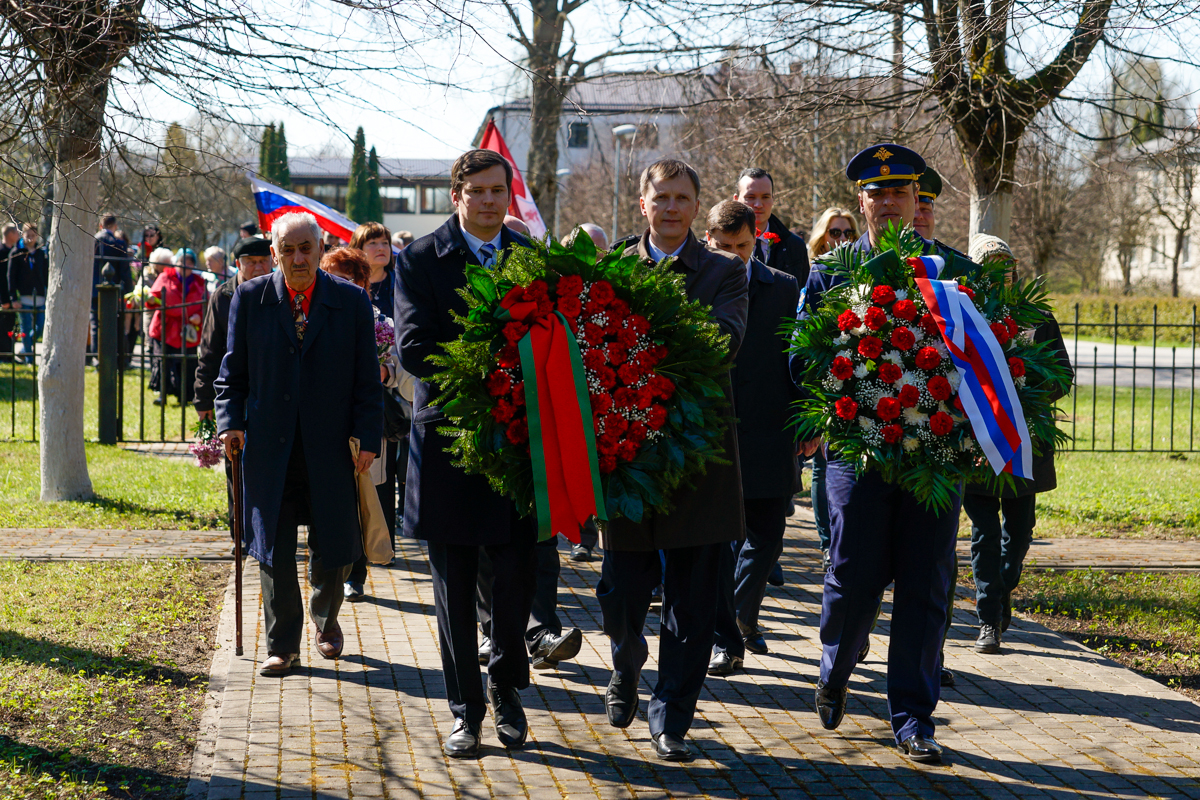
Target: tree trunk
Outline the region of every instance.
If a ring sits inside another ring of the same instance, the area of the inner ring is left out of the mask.
[[[1171,296],[1176,298],[1179,297],[1179,267],[1185,234],[1185,229],[1179,227],[1176,232],[1171,270]]]
[[[975,184],[972,188],[970,211],[969,235],[986,234],[995,236],[1007,242],[1010,237],[1013,201],[1011,189],[1003,191],[997,190],[987,192]]]
[[[49,244],[50,269],[41,366],[38,373],[41,492],[41,501],[82,500],[94,495],[85,457],[83,422],[85,345],[88,333],[94,239],[92,232],[99,194],[100,167],[94,156],[60,162],[54,173],[54,209]]]
[[[554,233],[556,222],[557,173],[559,153],[558,138],[563,102],[570,83],[564,73],[564,55],[560,53],[567,14],[559,9],[558,0],[531,0],[532,22],[531,35],[525,44],[531,73],[531,102],[530,141],[524,178],[548,231]]]

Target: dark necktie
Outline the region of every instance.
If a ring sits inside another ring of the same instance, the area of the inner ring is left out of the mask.
[[[305,333],[307,325],[307,317],[304,311],[303,304],[305,295],[301,293],[297,293],[293,299],[293,312],[297,339],[299,343],[303,343]]]
[[[482,266],[489,269],[493,267],[495,263],[496,248],[492,243],[488,242],[481,245],[479,249],[479,258]]]

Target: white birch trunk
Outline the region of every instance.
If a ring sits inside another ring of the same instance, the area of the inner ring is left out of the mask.
[[[969,235],[972,239],[978,234],[994,235],[1008,243],[1010,239],[1013,202],[1012,192],[997,192],[983,193],[976,187],[971,191]]]

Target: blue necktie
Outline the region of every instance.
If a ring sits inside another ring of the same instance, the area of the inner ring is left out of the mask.
[[[497,248],[492,243],[488,242],[481,245],[479,249],[478,255],[482,266],[489,269],[494,266],[496,258],[496,252]]]

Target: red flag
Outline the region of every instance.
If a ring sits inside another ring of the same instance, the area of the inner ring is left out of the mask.
[[[480,148],[497,152],[509,162],[513,170],[513,183],[512,192],[513,196],[508,213],[522,220],[535,238],[543,238],[546,232],[545,224],[514,160],[504,140],[493,121],[489,119],[480,143]]]

